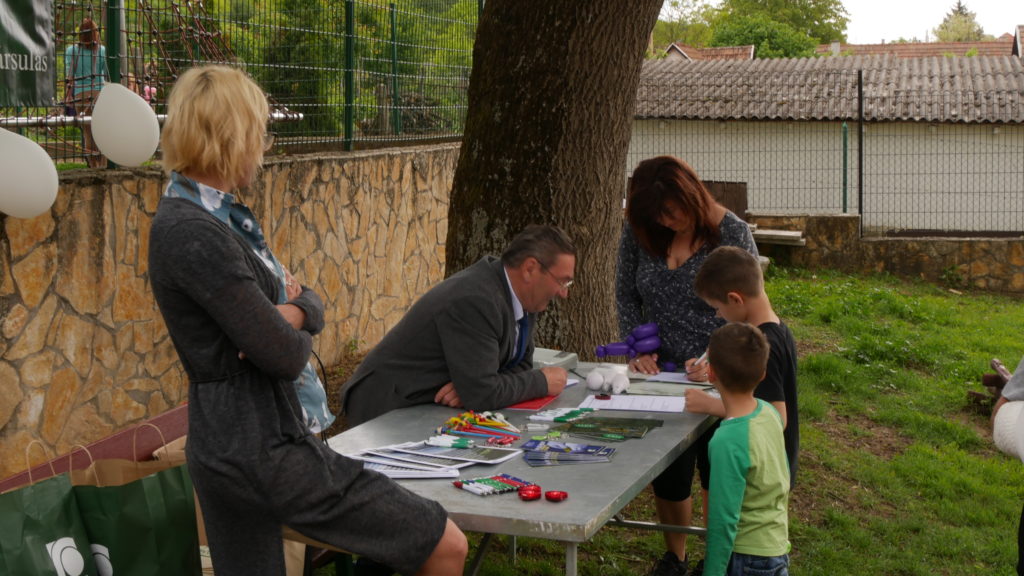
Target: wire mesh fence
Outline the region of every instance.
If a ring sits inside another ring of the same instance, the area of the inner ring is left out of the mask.
[[[645,157],[669,153],[689,161],[705,180],[745,183],[750,211],[785,213],[860,213],[866,234],[969,234],[1018,235],[1024,233],[1024,69],[1019,59],[989,60],[979,57],[939,63],[942,73],[930,74],[927,62],[901,68],[851,69],[840,59],[784,60],[733,72],[710,62],[703,70],[649,74],[647,63],[638,91],[637,114],[625,172]],[[244,67],[268,93],[274,110],[275,152],[360,148],[461,138],[464,124],[473,42],[483,0],[265,0],[57,0],[53,1],[55,84],[53,101],[37,107],[0,108],[0,126],[15,129],[40,143],[58,163],[82,163],[88,155],[88,104],[75,95],[83,77],[125,84],[146,99],[158,114],[164,114],[167,95],[181,71],[202,63],[227,63]],[[106,52],[101,71],[76,54],[86,17],[97,25]],[[940,89],[920,89],[921,77],[942,82]],[[987,85],[997,76],[1001,85]]]
[[[950,236],[959,235],[1019,236],[1024,234],[1024,125],[895,123],[891,124],[870,124],[865,127],[864,169],[861,176],[864,182],[862,226],[865,234],[914,236],[935,235]]]
[[[87,115],[69,105],[83,74],[100,77],[90,87],[99,88],[103,82],[120,82],[147,99],[159,116],[165,112],[166,97],[179,74],[193,65],[222,62],[243,67],[267,92],[278,121],[274,125],[276,151],[294,152],[328,148],[351,149],[397,143],[447,140],[460,137],[466,112],[466,97],[480,0],[407,0],[390,3],[372,0],[269,0],[263,3],[232,0],[112,0],[108,2],[71,0],[53,2],[56,78],[54,101],[38,107],[0,108],[0,126],[13,127],[40,143],[57,162],[82,162],[88,153],[82,134],[89,129]],[[98,26],[104,53],[102,70],[82,70],[83,58],[75,58],[81,39],[80,28],[87,17]]]
[[[752,212],[827,214],[860,213],[864,235],[957,235],[1018,236],[1024,234],[1024,81],[1015,89],[978,89],[965,79],[963,89],[921,92],[880,90],[872,79],[862,80],[856,70],[789,74],[717,73],[674,78],[645,76],[638,92],[637,114],[626,167],[626,176],[640,160],[665,153],[687,160],[704,180],[744,183],[747,191],[747,207]]]

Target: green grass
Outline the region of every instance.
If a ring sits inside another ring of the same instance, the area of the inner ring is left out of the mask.
[[[807,271],[771,266],[766,287],[778,314],[794,330],[800,354],[799,381],[802,441],[798,482],[790,504],[791,574],[797,576],[872,575],[948,575],[1013,574],[1017,555],[1016,530],[1024,494],[1024,465],[994,450],[987,415],[967,402],[966,390],[983,390],[978,382],[992,357],[1000,357],[1012,369],[1024,352],[1024,307],[1020,298],[949,290],[941,287],[884,276],[858,277],[827,271]],[[643,575],[663,549],[661,534],[608,527],[579,549],[580,575]],[[562,546],[538,540],[519,538],[514,565],[508,539],[496,538],[479,573],[485,576],[561,574],[564,567]],[[652,498],[648,490],[626,508],[627,518],[653,520]],[[690,538],[691,560],[702,556],[702,541]],[[331,569],[321,569],[317,576],[331,575]],[[469,534],[475,547],[480,535]]]

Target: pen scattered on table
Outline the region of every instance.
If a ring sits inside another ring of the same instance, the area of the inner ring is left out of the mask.
[[[507,474],[498,474],[498,475],[453,481],[453,486],[480,496],[485,496],[516,491],[523,487],[535,485],[529,481],[517,478]]]
[[[434,431],[438,434],[486,439],[489,444],[507,445],[519,439],[520,435],[519,429],[511,425],[501,414],[488,412],[478,413],[470,411],[448,419],[444,424]]]

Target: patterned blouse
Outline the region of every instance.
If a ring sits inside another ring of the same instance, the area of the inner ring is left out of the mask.
[[[219,220],[245,241],[268,269],[275,274],[280,284],[279,291],[280,299],[276,304],[287,304],[284,269],[267,245],[264,234],[257,220],[248,207],[236,200],[234,196],[190,179],[177,172],[171,172],[170,179],[164,191],[164,197],[186,199],[202,207]],[[325,389],[312,364],[307,363],[299,379],[295,381],[297,395],[301,405],[303,417],[310,432],[317,433],[327,429],[336,418],[328,406]]]
[[[715,317],[715,311],[694,293],[693,283],[698,270],[715,246],[706,243],[678,268],[669,269],[664,256],[653,257],[639,246],[628,221],[622,232],[618,257],[616,280],[616,298],[620,333],[624,340],[635,326],[650,322],[657,322],[662,345],[657,352],[659,362],[670,361],[676,363],[680,370],[687,359],[698,357],[706,349],[712,331],[723,324],[723,320]],[[727,212],[720,225],[721,245],[742,247],[757,256],[758,252],[748,225],[731,212]]]

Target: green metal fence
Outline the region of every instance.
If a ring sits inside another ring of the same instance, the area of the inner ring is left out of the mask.
[[[163,114],[167,95],[181,71],[201,63],[228,63],[245,68],[269,95],[276,120],[271,129],[276,133],[275,152],[298,152],[327,149],[351,149],[460,138],[463,130],[474,37],[482,0],[221,0],[115,0],[103,1],[54,1],[54,31],[57,86],[53,103],[35,108],[0,108],[0,126],[15,129],[40,143],[58,163],[83,162],[80,126],[89,120],[68,115],[64,105],[67,70],[66,49],[78,40],[77,28],[86,16],[97,22],[105,45],[110,81],[123,83],[150,101],[158,115]]]

